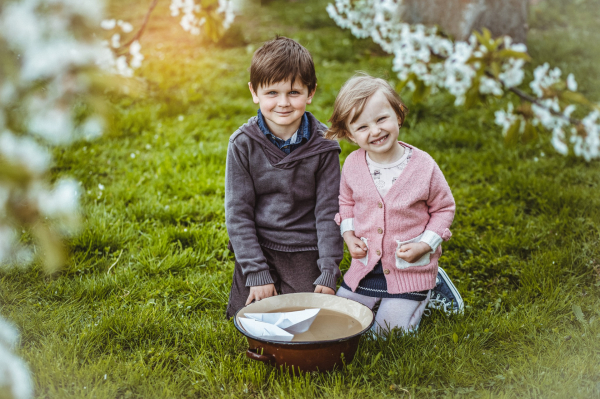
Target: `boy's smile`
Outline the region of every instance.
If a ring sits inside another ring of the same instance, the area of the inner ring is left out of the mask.
[[[352,140],[368,153],[370,158],[375,162],[385,164],[392,163],[401,158],[404,152],[403,147],[398,144],[399,128],[399,119],[394,110],[385,96],[379,89],[367,101],[361,113],[355,122],[348,125]],[[350,115],[350,121],[353,115]]]
[[[279,138],[286,140],[290,138],[298,129],[301,123],[301,119],[304,114],[306,109],[306,105],[311,103],[314,92],[309,93],[307,86],[297,79],[292,86],[290,80],[286,80],[260,87],[255,91],[249,82],[249,87],[255,104],[259,104],[261,112],[265,120],[270,131]]]

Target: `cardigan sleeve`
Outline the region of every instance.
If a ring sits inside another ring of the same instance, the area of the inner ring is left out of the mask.
[[[430,219],[425,230],[430,230],[438,235],[446,241],[451,237],[451,233],[449,229],[453,221],[455,212],[455,202],[449,186],[443,174],[435,161],[430,182],[429,196],[427,203],[429,209]]]
[[[352,190],[349,185],[346,176],[349,168],[347,165],[349,160],[347,159],[343,169],[340,183],[339,196],[339,213],[336,217],[336,221],[339,225],[344,219],[354,218],[354,207],[355,203],[353,198],[353,194]]]

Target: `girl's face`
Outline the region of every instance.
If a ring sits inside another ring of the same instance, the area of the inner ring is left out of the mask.
[[[380,163],[390,163],[399,159],[403,154],[402,147],[398,144],[399,126],[401,122],[384,94],[379,90],[368,99],[362,112],[355,122],[348,125],[352,140],[368,153],[369,157],[374,161]],[[350,115],[351,120],[354,115]]]

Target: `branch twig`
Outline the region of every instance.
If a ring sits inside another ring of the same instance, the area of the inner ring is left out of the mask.
[[[128,46],[135,41],[139,39],[142,35],[149,20],[150,15],[156,6],[158,2],[158,0],[153,0],[153,1],[144,18],[142,25],[138,31],[134,36],[132,39],[131,39],[126,43],[121,46],[121,48],[127,47]]]
[[[554,110],[540,103],[538,99],[534,97],[515,87],[512,87],[507,89],[512,92],[522,99],[538,106],[545,109],[555,116],[558,116],[568,120],[572,125],[578,125],[582,122],[578,119],[572,118],[566,116],[560,112]],[[489,77],[500,82],[505,89],[507,88],[503,83],[490,72],[485,70],[485,74]],[[443,59],[447,59],[447,57],[442,56],[431,51],[431,53]]]
[[[513,87],[508,90],[514,93],[522,99],[537,105],[548,110],[552,115],[559,116],[565,119],[569,120],[570,124],[577,125],[581,123],[581,121],[577,119],[569,117],[559,112],[553,110],[540,103],[538,99],[528,94],[517,88]]]

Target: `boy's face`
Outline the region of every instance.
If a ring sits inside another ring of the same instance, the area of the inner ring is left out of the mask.
[[[249,87],[255,104],[259,104],[261,112],[265,119],[268,126],[272,133],[281,138],[286,140],[292,136],[297,130],[301,123],[301,119],[306,109],[306,105],[310,104],[314,95],[314,91],[310,94],[307,87],[300,81],[297,78],[292,86],[290,80],[282,81],[259,87],[256,91],[249,82]]]

